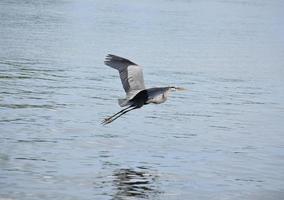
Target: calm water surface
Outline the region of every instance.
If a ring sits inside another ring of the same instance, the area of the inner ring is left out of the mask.
[[[284,199],[284,140],[283,136],[284,100],[284,2],[280,0],[191,0],[126,1],[32,0],[1,0],[0,7],[0,200],[31,200],[44,199],[77,200],[163,199],[175,200],[186,199],[214,199]],[[144,76],[147,87],[175,85],[187,88],[188,92],[174,93],[165,104],[150,105],[129,113],[108,126],[100,126],[101,119],[120,110],[116,99],[124,95],[117,72],[103,65],[104,56],[109,53],[125,56],[144,66]]]

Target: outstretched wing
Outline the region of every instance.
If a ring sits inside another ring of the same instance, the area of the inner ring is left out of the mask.
[[[106,56],[105,64],[119,71],[121,81],[128,98],[133,97],[133,95],[142,90],[145,89],[144,81],[143,76],[143,72],[142,67],[138,65],[127,59],[117,56],[110,54]]]

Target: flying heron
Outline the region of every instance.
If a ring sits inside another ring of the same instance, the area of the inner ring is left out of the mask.
[[[165,102],[171,91],[181,90],[185,90],[184,88],[172,86],[166,87],[158,87],[150,88],[146,89],[144,83],[142,67],[129,60],[112,54],[108,54],[104,63],[109,66],[119,71],[120,78],[124,89],[126,93],[126,97],[123,99],[118,99],[118,104],[122,107],[127,107],[109,117],[104,119],[101,123],[105,125],[112,122],[123,115],[132,110],[140,108],[145,105],[151,103],[155,104],[159,104]]]

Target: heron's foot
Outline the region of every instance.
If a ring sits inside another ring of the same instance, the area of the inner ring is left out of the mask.
[[[113,121],[112,118],[113,117],[107,117],[109,118],[106,118],[100,123],[104,125],[111,123]]]

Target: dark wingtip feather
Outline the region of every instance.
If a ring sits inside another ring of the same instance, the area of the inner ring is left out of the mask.
[[[105,59],[104,64],[109,65],[111,64],[113,56],[112,54],[108,54]]]
[[[104,62],[106,64],[111,64],[113,62],[121,62],[128,63],[130,65],[137,65],[137,64],[125,58],[111,54],[107,54],[107,55]]]

